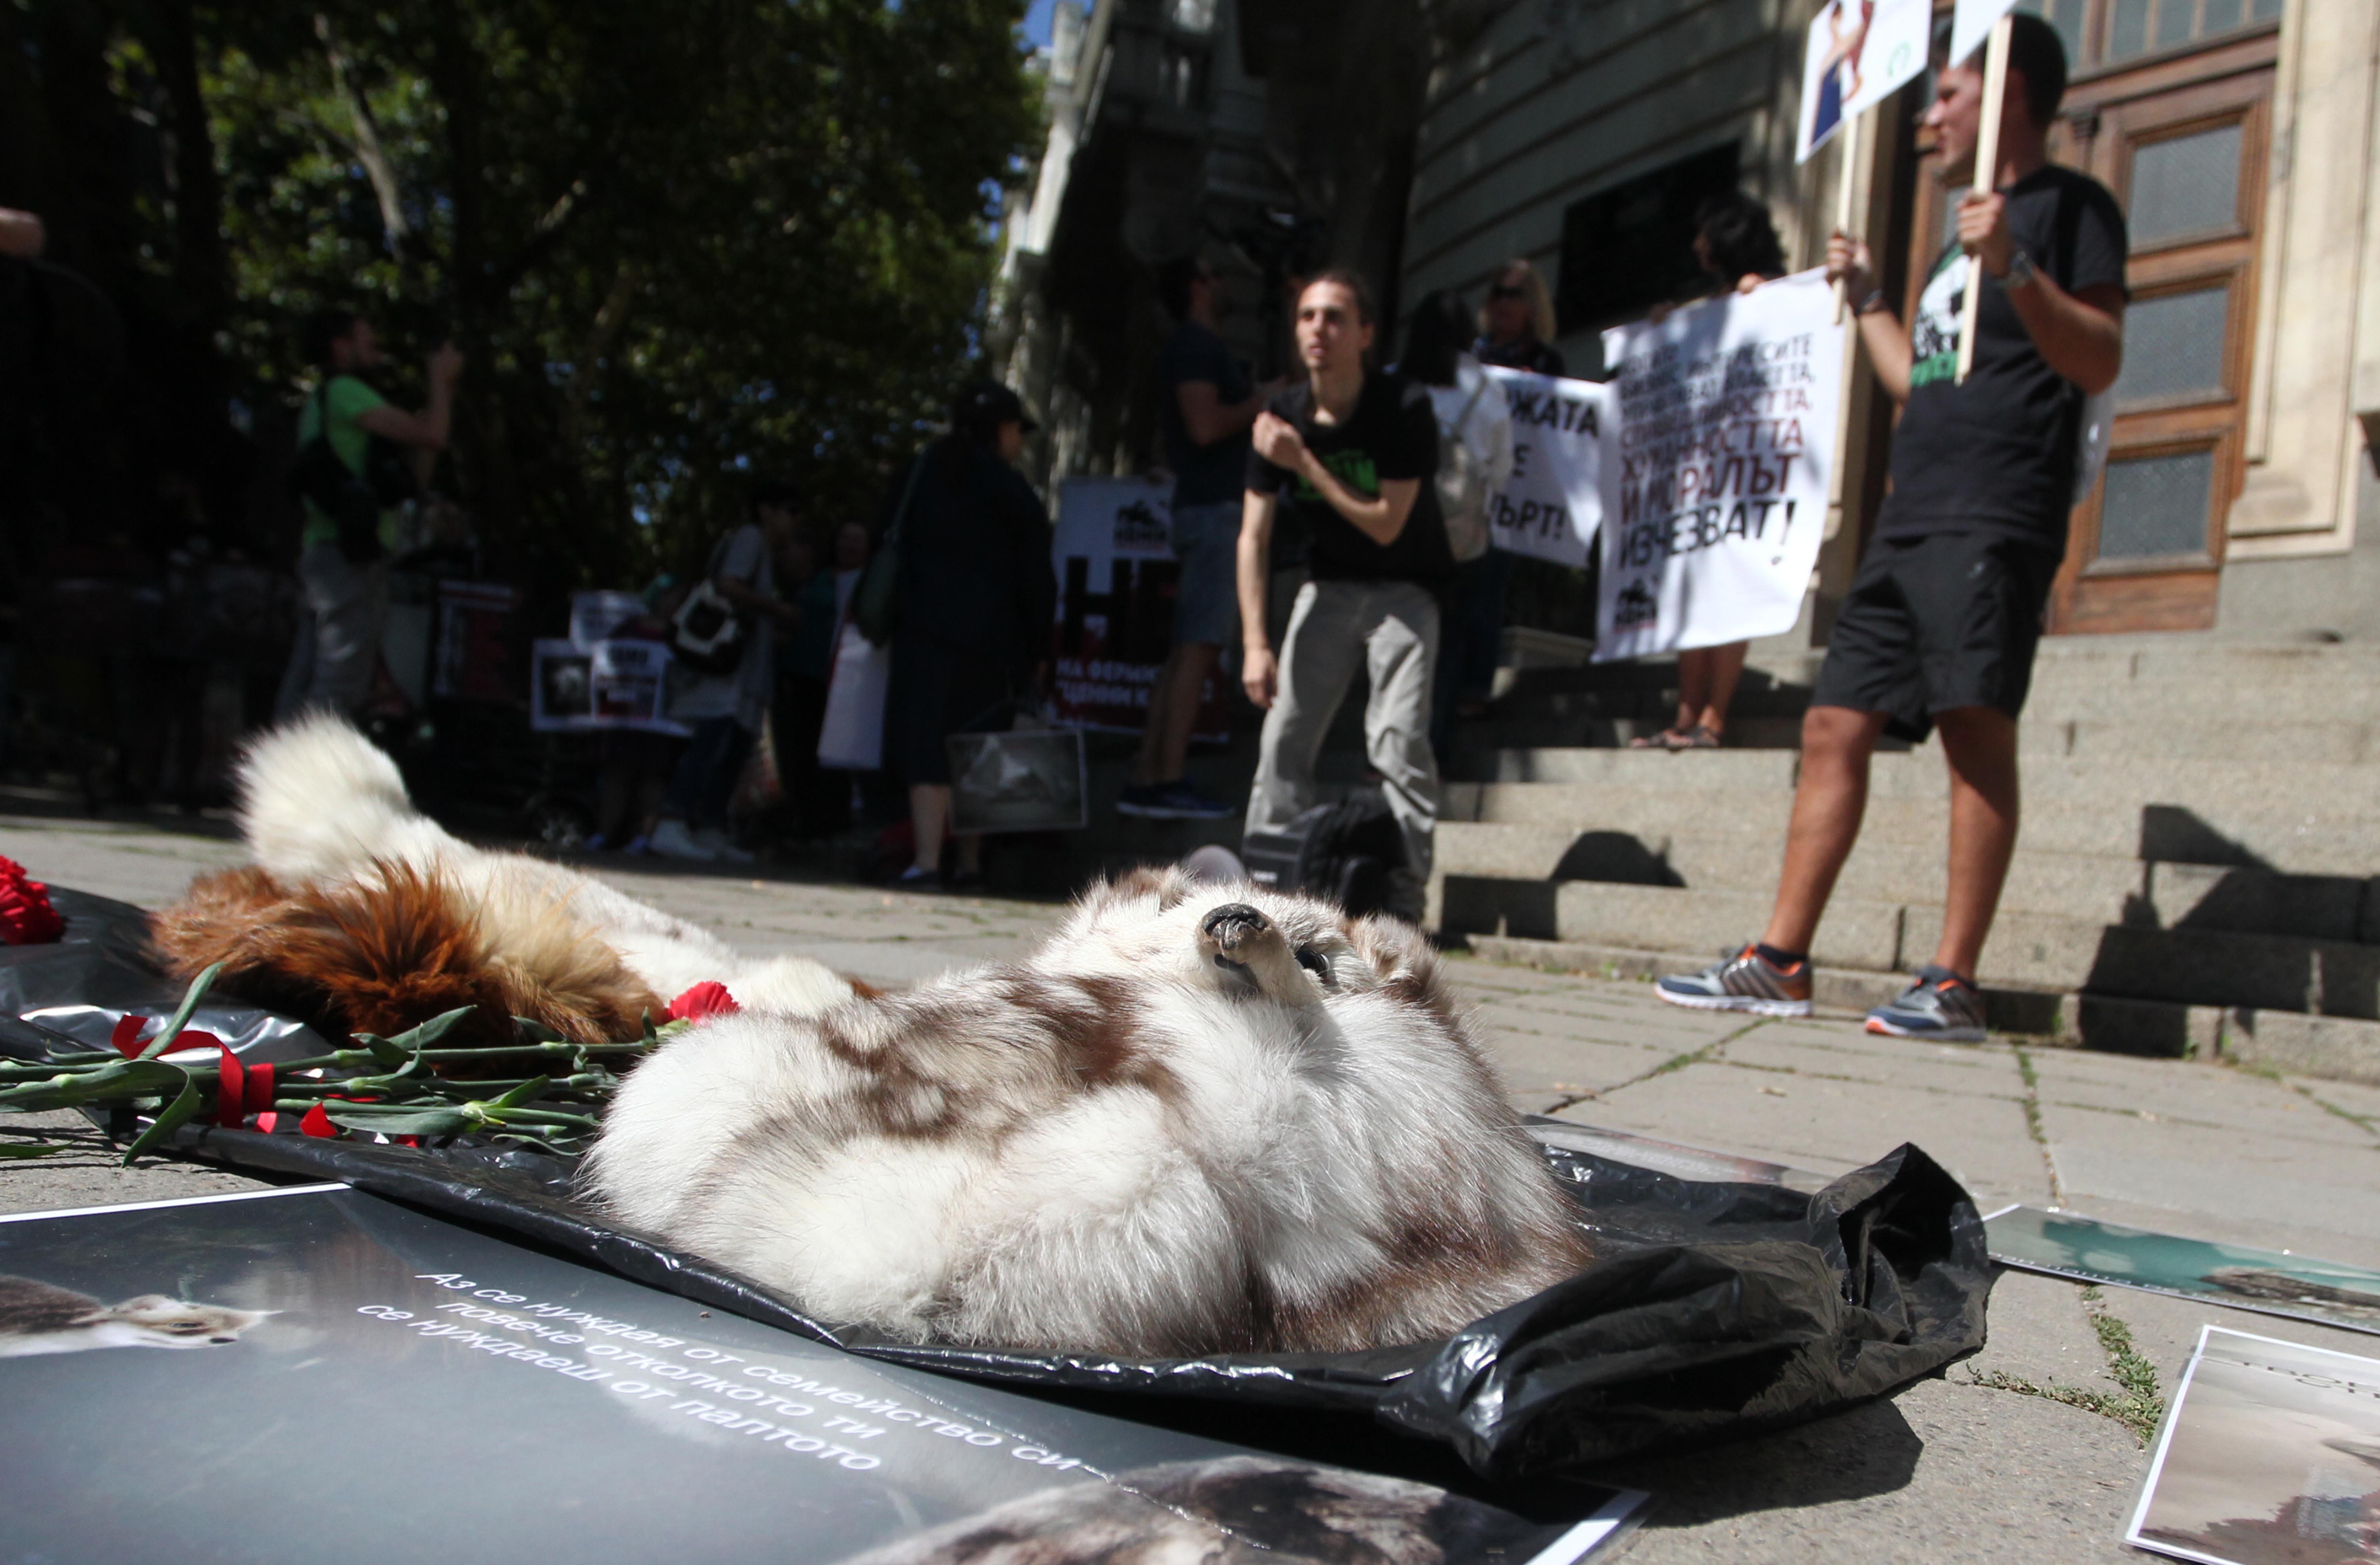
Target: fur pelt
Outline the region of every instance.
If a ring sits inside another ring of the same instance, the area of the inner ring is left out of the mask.
[[[1463,1020],[1433,952],[1411,927],[1243,885],[1215,888],[1166,869],[1092,891],[1038,953],[800,1019],[753,1013],[716,1018],[671,1041],[622,1086],[584,1174],[586,1188],[614,1217],[778,1289],[823,1319],[869,1324],[901,1340],[1165,1356],[1220,1351],[1353,1350],[1435,1339],[1566,1277],[1585,1260],[1587,1244]]]
[[[511,1015],[529,1017],[578,1042],[633,1037],[675,996],[706,978],[723,982],[741,1005],[802,1013],[853,998],[855,986],[817,963],[792,957],[749,962],[704,929],[630,899],[590,877],[520,854],[484,851],[456,839],[412,808],[394,762],[341,720],[316,715],[270,734],[250,750],[240,766],[240,825],[256,864],[200,878],[181,902],[151,917],[152,942],[166,969],[184,979],[222,960],[226,989],[315,1023],[336,1036],[359,1030],[388,1035],[466,1004],[477,1013],[447,1040],[458,1046],[512,1041]]]

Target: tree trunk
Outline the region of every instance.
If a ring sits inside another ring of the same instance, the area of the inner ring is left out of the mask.
[[[468,22],[456,0],[439,0],[429,8],[431,49],[428,78],[443,108],[454,237],[447,263],[455,338],[469,358],[456,411],[456,463],[484,537],[496,540],[499,555],[517,547],[523,505],[517,467],[510,451],[493,352],[493,330],[504,299],[491,296],[492,243],[488,225],[482,67],[468,34]]]
[[[175,281],[193,324],[210,335],[223,323],[230,304],[229,267],[221,225],[222,189],[200,79],[195,26],[190,0],[156,0],[151,45],[170,107],[175,145]]]

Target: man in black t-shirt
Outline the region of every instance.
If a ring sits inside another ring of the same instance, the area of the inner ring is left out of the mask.
[[[1934,957],[1900,998],[1869,1013],[1867,1030],[1896,1036],[1976,1040],[1985,1036],[1975,970],[2014,848],[2018,817],[2017,725],[2079,476],[2083,403],[2112,386],[2121,367],[2127,236],[2120,208],[2095,180],[2047,163],[2045,141],[2067,81],[2063,46],[2047,22],[2014,16],[1997,171],[1959,205],[1958,232],[1924,283],[1913,326],[1904,330],[1875,285],[1867,247],[1839,232],[1829,245],[1828,271],[1858,303],[1860,334],[1878,379],[1902,407],[1890,460],[1892,488],[1833,631],[1803,727],[1802,766],[1777,902],[1764,938],[1708,970],[1660,979],[1656,992],[1679,1005],[1791,1015],[1809,1012],[1809,951],[1836,879],[1858,837],[1874,746],[1886,732],[1916,741],[1938,724],[1950,776],[1949,850],[1943,928]],[[1973,181],[1983,79],[1976,60],[1944,69],[1925,122],[1937,135],[1946,183]],[[1972,372],[1958,382],[1958,343],[1969,267],[1984,270]]]
[[[1218,334],[1220,277],[1202,259],[1193,255],[1167,264],[1158,273],[1162,304],[1180,321],[1159,357],[1159,424],[1167,463],[1174,473],[1170,540],[1180,566],[1173,611],[1172,646],[1154,680],[1138,755],[1118,803],[1119,813],[1154,819],[1220,819],[1235,807],[1206,796],[1184,776],[1186,754],[1206,685],[1224,647],[1236,638],[1235,558],[1249,427],[1262,408],[1265,392],[1251,388],[1248,373]]]
[[[1279,831],[1315,802],[1314,771],[1323,739],[1360,663],[1371,681],[1365,720],[1366,751],[1403,838],[1407,863],[1391,877],[1390,911],[1419,919],[1439,799],[1439,778],[1428,737],[1432,680],[1439,637],[1439,594],[1455,567],[1434,491],[1439,432],[1426,386],[1365,367],[1375,327],[1367,291],[1354,273],[1333,269],[1308,281],[1299,297],[1294,328],[1305,380],[1272,397],[1256,423],[1246,472],[1237,572],[1245,692],[1267,714],[1245,825],[1247,832]],[[1311,577],[1296,600],[1278,662],[1267,635],[1266,593],[1271,532],[1278,510],[1291,510],[1306,526]]]

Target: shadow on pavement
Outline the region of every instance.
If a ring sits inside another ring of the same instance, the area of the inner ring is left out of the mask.
[[[1645,1525],[1654,1529],[1694,1526],[1757,1511],[1787,1508],[1803,1509],[1885,1495],[1910,1484],[1925,1445],[1892,1401],[1878,1401],[1811,1424],[1755,1439],[1599,1468],[1591,1475],[1598,1482],[1651,1490],[1659,1501]]]

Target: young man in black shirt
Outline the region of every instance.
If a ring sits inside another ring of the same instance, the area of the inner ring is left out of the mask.
[[[1898,1000],[1869,1013],[1867,1030],[1897,1036],[1979,1040],[1985,1028],[1974,973],[2015,845],[2018,819],[2017,726],[2078,475],[2082,402],[2114,384],[2121,365],[2127,237],[2120,209],[2102,185],[2046,161],[2045,138],[2065,88],[2066,60],[2056,32],[2038,17],[2014,16],[1998,169],[1960,204],[1957,234],[1925,283],[1913,325],[1904,330],[1875,285],[1868,248],[1839,232],[1828,246],[1828,275],[1844,280],[1875,373],[1903,409],[1891,456],[1892,488],[1833,633],[1804,724],[1802,767],[1775,910],[1762,940],[1706,971],[1660,979],[1658,993],[1679,1005],[1789,1015],[1808,1013],[1810,945],[1836,880],[1858,836],[1874,746],[1884,733],[1917,740],[1938,723],[1950,775],[1949,849],[1944,927],[1933,960]],[[1937,134],[1946,183],[1973,180],[1983,77],[1974,60],[1945,69],[1925,123]],[[1959,323],[1969,266],[1984,269],[1973,370],[1957,381]]]
[[[1375,331],[1368,293],[1354,273],[1333,269],[1308,281],[1299,297],[1294,332],[1305,379],[1271,398],[1254,427],[1237,554],[1244,684],[1250,699],[1267,711],[1245,831],[1281,831],[1315,802],[1314,770],[1323,739],[1360,663],[1371,681],[1365,720],[1366,750],[1403,837],[1407,863],[1392,879],[1391,912],[1417,920],[1428,871],[1439,793],[1437,765],[1428,739],[1432,679],[1439,639],[1439,594],[1455,568],[1433,486],[1439,434],[1427,387],[1366,367]],[[1308,529],[1311,579],[1299,591],[1278,661],[1268,638],[1266,605],[1269,544],[1277,508],[1294,510]]]
[[[1155,819],[1220,819],[1232,813],[1234,807],[1208,798],[1184,778],[1185,759],[1206,681],[1218,664],[1222,648],[1236,637],[1235,549],[1250,428],[1270,387],[1257,390],[1217,331],[1220,279],[1203,259],[1193,256],[1170,263],[1159,273],[1161,303],[1179,323],[1160,355],[1159,423],[1167,462],[1174,473],[1170,540],[1180,564],[1170,652],[1153,682],[1140,749],[1118,805],[1119,813]]]

